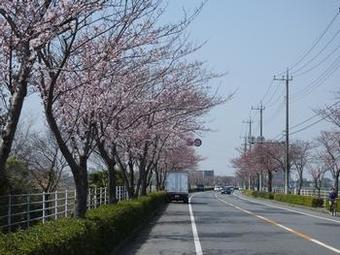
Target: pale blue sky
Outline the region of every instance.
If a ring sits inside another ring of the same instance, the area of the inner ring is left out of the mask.
[[[333,0],[210,0],[188,30],[192,41],[197,43],[207,41],[206,45],[194,56],[206,61],[208,66],[219,72],[229,72],[220,81],[211,84],[220,88],[221,94],[226,95],[231,91],[238,90],[233,100],[228,103],[213,110],[207,117],[209,127],[215,131],[202,136],[203,144],[197,151],[207,159],[200,163],[200,169],[214,169],[216,174],[229,175],[235,173],[228,162],[238,154],[234,149],[242,143],[240,136],[245,135],[247,127],[241,122],[249,118],[251,106],[257,106],[263,97],[274,74],[285,70],[296,62],[321,34],[338,11],[340,1]],[[305,95],[307,85],[321,75],[340,54],[340,49],[331,55],[331,51],[340,45],[340,36],[338,36],[311,65],[312,66],[330,53],[331,57],[327,61],[314,70],[301,76],[293,75],[293,80],[291,84],[291,126],[301,122],[314,114],[312,110],[334,101],[330,92],[340,88],[339,83],[340,73],[338,69],[326,82],[314,89],[309,95]],[[274,82],[264,100],[266,108],[264,112],[264,135],[267,139],[275,137],[281,133],[285,126],[284,103],[284,84],[280,82]],[[190,11],[200,3],[196,0],[171,0],[169,4],[170,12],[170,17],[179,17],[183,8]],[[292,139],[311,139],[319,134],[322,129],[330,128],[329,123],[321,122],[312,127],[292,136]],[[313,57],[340,28],[340,16],[339,16],[318,46],[308,56]],[[252,112],[251,116],[255,118],[253,133],[259,135],[259,115]],[[319,118],[314,118],[310,122],[291,130],[294,131],[307,125]],[[302,65],[310,59],[306,58],[301,64]]]
[[[303,53],[308,50],[338,11],[340,0],[209,0],[198,17],[194,21],[188,30],[189,37],[196,44],[208,41],[201,50],[195,54],[195,58],[206,61],[208,67],[220,72],[229,72],[226,76],[210,85],[219,89],[221,95],[227,95],[231,92],[237,90],[236,94],[232,101],[213,110],[206,118],[208,127],[215,131],[202,135],[203,145],[196,150],[207,159],[200,163],[200,169],[214,169],[216,174],[223,175],[232,175],[234,171],[229,164],[230,159],[237,156],[236,148],[242,143],[240,137],[246,133],[247,127],[242,121],[248,119],[251,113],[250,108],[259,104],[266,92],[274,74],[283,71],[288,67],[294,64]],[[340,48],[324,64],[307,74],[300,76],[295,76],[290,88],[292,96],[291,111],[291,127],[313,115],[312,110],[325,104],[334,102],[330,92],[340,88],[339,84],[340,72],[336,70],[329,79],[304,97],[305,88],[312,81],[323,73],[340,54]],[[280,134],[284,128],[284,108],[283,99],[284,85],[279,82],[275,82],[264,99],[264,103],[267,108],[264,112],[264,136],[268,139],[273,138]],[[189,12],[199,5],[200,0],[169,0],[167,13],[165,19],[170,20],[179,20],[183,13],[183,8]],[[321,130],[331,127],[328,123],[322,122],[293,136],[292,139],[310,139],[318,135]],[[308,57],[313,57],[340,28],[340,17],[339,15],[330,30],[315,50],[310,53]],[[41,113],[35,99],[31,97],[26,100],[24,115],[32,115],[36,118],[40,117]],[[340,34],[312,64],[316,63],[328,54],[340,44]],[[251,116],[255,117],[253,133],[259,135],[258,115],[253,111]],[[316,118],[304,125],[317,120]],[[303,125],[291,131],[300,129]]]

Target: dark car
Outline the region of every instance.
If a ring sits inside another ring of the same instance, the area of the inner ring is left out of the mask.
[[[198,184],[196,185],[197,191],[205,191],[205,188],[203,184]]]
[[[232,187],[224,187],[222,191],[221,190],[221,194],[226,194],[230,195],[232,193],[233,189]]]

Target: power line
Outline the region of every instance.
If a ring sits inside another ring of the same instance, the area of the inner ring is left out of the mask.
[[[294,129],[302,125],[318,116],[320,116],[319,113],[317,113],[315,114],[301,122],[296,124],[295,125],[290,128],[293,129]],[[340,103],[340,101],[338,101],[329,106],[327,107],[332,107]]]
[[[333,56],[336,51],[340,48],[340,45],[339,45],[334,49],[332,50],[334,51],[332,51],[324,58],[316,64],[308,69],[302,72],[295,74],[295,76],[301,76],[313,70],[319,66],[327,60],[332,56]]]
[[[329,46],[340,33],[340,28],[326,44],[317,54],[304,64],[293,72],[291,73],[294,74],[296,77],[296,73],[297,73],[305,67],[309,65],[312,62],[319,56],[320,56],[323,51]],[[301,73],[303,74],[307,73],[305,72]],[[328,55],[328,56],[329,57],[331,54]],[[333,49],[332,54],[334,51]],[[300,75],[302,74],[297,74]]]
[[[315,125],[321,121],[327,118],[328,117],[321,117],[321,118],[304,127],[297,130],[292,133],[293,134],[299,133],[300,132]],[[297,128],[297,127],[302,125],[318,116],[321,116],[317,113],[312,116],[297,124],[291,127],[291,129]],[[336,101],[336,102],[326,107],[328,108],[332,107],[340,103],[340,101]]]
[[[291,126],[291,129],[293,129],[304,124],[305,123],[313,119],[318,116],[320,115],[318,114],[316,114],[299,123],[293,126]]]
[[[298,59],[296,63],[289,67],[290,70],[294,69],[294,68],[302,62],[308,55],[318,44],[322,39],[324,36],[328,31],[331,26],[332,26],[339,14],[339,10],[333,18],[332,18],[330,22],[325,29],[312,45],[311,48],[310,48]]]
[[[296,97],[295,100],[298,100],[308,95],[316,88],[320,86],[326,81],[327,81],[330,76],[340,67],[340,56],[338,56],[324,72],[318,77],[313,81],[311,82],[301,90],[297,92],[293,95],[294,98],[297,94],[302,93],[303,95]]]
[[[280,98],[282,98],[284,94],[283,90],[280,90],[279,86],[276,86],[274,92],[271,97],[267,101],[263,103],[267,108],[273,107],[275,105],[279,102]],[[280,93],[278,95],[278,92],[282,92]]]
[[[290,134],[293,135],[299,133],[317,124],[326,118],[327,117],[322,117],[322,118],[316,121],[315,121],[312,123],[308,125],[307,126],[293,132]]]
[[[270,82],[266,91],[264,95],[261,100],[263,102],[265,98],[269,92],[272,87],[273,83],[274,85],[274,81],[275,80],[271,79],[271,82]]]

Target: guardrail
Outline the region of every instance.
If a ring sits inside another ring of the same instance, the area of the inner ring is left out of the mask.
[[[68,217],[74,215],[76,199],[76,190],[65,190],[63,191],[49,192],[26,194],[18,194],[14,195],[0,196],[0,230],[5,231],[11,231],[18,228],[26,228],[36,223],[41,221],[44,223],[45,221],[57,219],[63,217]],[[90,188],[88,195],[88,209],[95,208],[103,204],[108,204],[108,193],[107,188]],[[126,187],[120,186],[116,188],[116,198],[118,201],[128,199]]]

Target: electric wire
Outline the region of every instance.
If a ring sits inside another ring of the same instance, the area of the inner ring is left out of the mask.
[[[273,107],[274,106],[281,101],[279,100],[284,97],[284,91],[280,91],[282,92],[277,96],[276,96],[274,101],[270,104],[269,104],[272,100],[268,102],[267,101],[266,107],[269,108]],[[277,86],[277,91],[279,91],[279,86]]]
[[[295,131],[291,132],[290,135],[293,135],[301,132],[317,124],[325,119],[327,117],[323,117],[319,119],[304,127]]]
[[[298,59],[296,63],[289,67],[290,70],[292,70],[302,62],[318,44],[322,39],[324,36],[328,31],[335,21],[339,15],[339,10],[333,18],[332,18],[330,22],[325,29],[312,45],[311,48],[310,48]]]
[[[340,33],[340,29],[339,29],[320,51],[313,57],[310,59],[297,69],[294,71],[290,73],[294,75],[294,76],[298,76],[307,73],[306,71],[302,72],[302,74],[297,73],[300,71],[311,63],[324,52],[324,50],[328,48],[328,47]],[[332,55],[330,54],[329,53],[328,58]],[[330,53],[334,53],[334,49],[333,51]],[[335,48],[338,49],[339,47]],[[324,58],[323,63],[325,60]]]
[[[301,122],[290,127],[290,129],[293,129],[304,124],[305,123],[313,119],[318,116],[320,115],[318,114],[316,114],[312,116]]]
[[[340,45],[339,45],[329,53],[326,57],[321,60],[316,64],[308,69],[302,72],[298,73],[294,75],[296,77],[301,76],[313,70],[318,67],[332,56],[333,56],[336,51],[340,48]]]
[[[327,116],[324,116],[317,120],[304,127],[294,131],[289,134],[293,135],[299,133],[313,126],[326,119],[327,119]],[[326,108],[328,108],[332,107],[340,103],[340,101],[338,101],[336,102],[331,105]],[[309,118],[309,120],[313,118],[318,115],[320,114],[317,114]],[[301,121],[300,126],[302,123]],[[305,120],[304,123],[306,122]],[[296,124],[295,126],[297,126]]]
[[[321,116],[319,115],[321,114],[317,113],[315,114],[301,122],[298,123],[290,127],[291,130],[296,128],[315,118],[316,117]],[[329,108],[334,107],[336,105],[340,103],[340,101],[338,101],[326,107]]]
[[[261,100],[263,102],[265,98],[268,94],[270,90],[271,89],[273,84],[274,84],[274,80],[272,79],[271,78],[271,82],[270,82],[266,91],[264,95]]]
[[[324,82],[328,80],[328,79],[333,73],[337,71],[340,66],[340,56],[338,56],[324,72],[313,81],[311,82],[302,89],[293,94],[292,97],[295,100],[299,100],[308,95],[315,89],[321,86]],[[299,96],[298,95],[298,94],[303,94]]]

